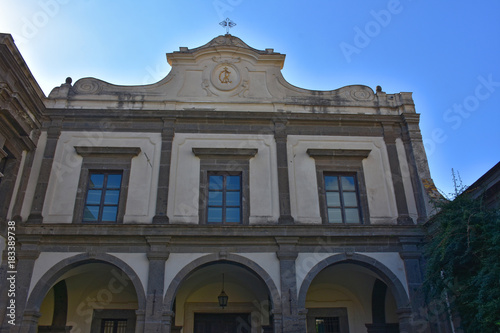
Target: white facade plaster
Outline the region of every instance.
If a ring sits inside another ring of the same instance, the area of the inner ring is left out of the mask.
[[[270,253],[239,253],[237,254],[248,259],[254,262],[264,269],[268,273],[272,279],[277,289],[277,290],[281,295],[281,291],[280,264],[275,252]]]
[[[164,291],[164,297],[168,289],[168,288],[175,277],[184,267],[192,262],[197,259],[206,255],[208,255],[211,253],[170,253],[168,260],[166,262],[165,268]]]
[[[406,199],[408,207],[409,216],[413,219],[414,223],[417,223],[418,213],[416,206],[415,196],[410,174],[406,152],[403,141],[399,137],[396,140],[396,148],[398,153],[398,157],[401,171],[402,179],[404,187]]]
[[[135,272],[139,278],[143,287],[145,293],[147,292],[149,271],[149,261],[147,257],[146,253],[108,253],[108,254],[116,257],[124,262],[132,268]]]
[[[368,256],[378,261],[387,267],[390,271],[396,275],[402,284],[409,298],[408,282],[407,284],[405,267],[404,262],[401,258],[399,253],[395,252],[387,253],[366,253],[364,252],[360,254]]]
[[[21,211],[21,215],[24,222],[27,220],[30,214],[34,196],[35,191],[39,176],[40,170],[47,141],[47,131],[42,131],[39,138],[37,143],[37,147],[33,161],[28,183],[26,188],[25,195]]]
[[[307,154],[307,149],[334,149],[371,150],[369,156],[362,161],[366,187],[371,224],[384,223],[391,220],[395,223],[397,216],[396,203],[393,188],[392,178],[389,171],[390,169],[387,151],[382,137],[359,137],[290,135],[287,142],[288,162],[290,190],[291,212],[295,220],[305,223],[321,224],[321,218],[319,208],[318,188],[317,184],[315,160]]]
[[[20,183],[24,169],[26,160],[26,156],[27,152],[23,151],[15,183],[10,202],[9,207],[7,214],[7,219],[11,219],[12,217],[12,211],[18,194]]]
[[[55,223],[72,223],[76,197],[78,189],[78,185],[83,158],[76,153],[74,146],[95,147],[141,147],[141,153],[137,156],[132,158],[129,183],[124,222],[145,223],[151,223],[155,210],[161,148],[161,133],[81,132],[67,132],[61,133],[57,146],[43,210],[44,222]]]
[[[312,252],[308,253],[299,253],[295,261],[296,269],[296,277],[297,293],[299,293],[305,278],[312,268],[325,259],[338,253],[313,252]]]
[[[28,299],[32,291],[35,286],[45,273],[55,265],[61,261],[68,258],[81,254],[80,252],[41,252],[39,256],[35,261],[33,268],[33,274],[32,274],[30,286],[28,294]]]
[[[171,223],[186,223],[197,224],[199,220],[198,211],[199,205],[200,159],[194,155],[191,148],[258,148],[258,153],[249,160],[249,170],[250,214],[249,223],[263,223],[277,220],[279,216],[279,206],[277,172],[276,149],[273,135],[246,135],[224,134],[201,134],[177,133],[173,139],[167,212]]]

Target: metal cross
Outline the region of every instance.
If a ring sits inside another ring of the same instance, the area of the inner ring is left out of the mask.
[[[225,19],[225,20],[219,23],[221,26],[226,28],[226,34],[229,34],[229,29],[237,25],[236,24],[228,18]]]

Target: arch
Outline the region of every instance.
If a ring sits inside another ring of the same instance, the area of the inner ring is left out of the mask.
[[[59,262],[47,271],[36,284],[29,296],[26,308],[29,311],[33,311],[38,312],[45,296],[58,279],[73,268],[86,264],[93,263],[103,263],[112,265],[124,272],[131,281],[135,289],[138,303],[138,310],[145,310],[146,304],[146,296],[140,279],[134,270],[126,263],[117,257],[107,254],[99,254],[91,255],[87,253],[83,253],[72,257],[67,258]]]
[[[323,260],[313,267],[306,276],[300,288],[298,299],[298,307],[304,309],[305,307],[307,292],[314,278],[325,268],[334,265],[344,263],[350,263],[359,265],[369,269],[377,274],[382,281],[388,286],[396,300],[397,308],[401,310],[410,308],[410,302],[404,286],[396,275],[388,268],[383,264],[375,259],[361,254],[356,253],[348,255],[344,253],[331,256]]]
[[[212,263],[235,263],[240,265],[249,270],[260,278],[267,287],[271,297],[274,313],[281,313],[281,300],[280,295],[276,286],[270,275],[259,265],[250,259],[234,254],[228,254],[222,258],[217,254],[210,254],[197,259],[188,264],[180,270],[169,285],[164,298],[164,311],[171,311],[173,305],[173,301],[176,295],[178,290],[185,278],[195,270]]]

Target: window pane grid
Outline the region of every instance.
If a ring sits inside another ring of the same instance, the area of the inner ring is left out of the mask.
[[[315,318],[316,326],[316,333],[336,333],[340,332],[340,322],[338,317],[319,317]]]
[[[125,319],[103,319],[102,321],[101,332],[104,333],[126,333],[127,324],[127,320]]]
[[[219,175],[209,175],[207,213],[207,223],[241,223],[241,175],[217,174]]]
[[[325,175],[324,178],[325,189],[326,211],[328,223],[361,223],[358,195],[356,184],[355,176],[335,175]]]
[[[121,173],[111,172],[92,172],[89,177],[89,182],[83,218],[83,222],[116,222],[117,218],[119,200],[122,175]]]

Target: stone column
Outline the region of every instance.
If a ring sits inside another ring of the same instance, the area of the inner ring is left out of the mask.
[[[301,333],[306,332],[306,322],[299,319],[299,315],[297,307],[297,297],[296,270],[295,261],[298,255],[298,253],[295,247],[298,241],[298,237],[276,237],[276,241],[279,247],[277,252],[277,256],[280,262],[281,301],[282,319],[282,331],[288,333]]]
[[[161,327],[162,327],[161,333],[177,333],[175,329],[174,316],[175,315],[173,311],[164,311],[162,315],[162,323]]]
[[[420,238],[402,237],[399,240],[402,245],[403,250],[400,253],[400,257],[403,259],[408,287],[410,302],[410,308],[406,310],[400,309],[398,314],[400,319],[400,332],[416,332],[418,323],[418,333],[430,332],[430,326],[424,322],[426,318],[421,317],[420,314],[425,313],[426,307],[425,299],[422,288],[423,280],[423,266],[421,265],[422,253],[418,247],[422,242]]]
[[[10,332],[36,332],[39,315],[37,311],[39,309],[27,309],[28,293],[32,277],[34,264],[40,253],[38,245],[40,240],[40,236],[25,236],[17,238],[17,241],[20,248],[18,247],[16,271],[16,293],[15,297],[16,303],[16,327],[13,331],[11,327]]]
[[[145,310],[136,310],[136,320],[135,333],[142,333],[144,332],[145,318]]]
[[[146,299],[146,307],[144,329],[144,333],[155,333],[162,332],[163,301],[165,268],[165,263],[169,256],[168,245],[170,241],[170,237],[158,236],[148,236],[147,240],[150,246],[150,250],[147,254],[149,261],[149,266],[148,283]]]
[[[415,224],[409,215],[408,207],[403,181],[395,139],[399,136],[395,131],[392,123],[383,123],[384,139],[387,148],[389,160],[391,175],[396,200],[396,204],[398,212],[398,216],[397,220],[398,224],[407,225]]]
[[[287,149],[287,144],[286,123],[282,121],[276,121],[274,124],[274,128],[277,153],[278,183],[279,194],[280,216],[278,222],[281,224],[293,224],[294,220],[291,214],[289,179],[288,166]]]
[[[40,224],[43,220],[42,212],[49,180],[51,172],[54,156],[61,130],[63,118],[61,116],[53,119],[47,131],[47,140],[37,183],[30,214],[27,222],[33,224]]]
[[[175,119],[171,118],[163,118],[162,142],[161,149],[160,165],[158,185],[157,191],[156,212],[152,222],[155,224],[166,224],[170,221],[167,216],[167,210],[168,196],[169,182],[171,159],[172,142],[174,137],[175,129]]]
[[[412,323],[412,310],[408,308],[406,309],[401,309],[397,310],[397,313],[399,321],[399,332],[402,333],[422,333],[427,332],[429,331],[424,331],[416,330],[416,328]]]

